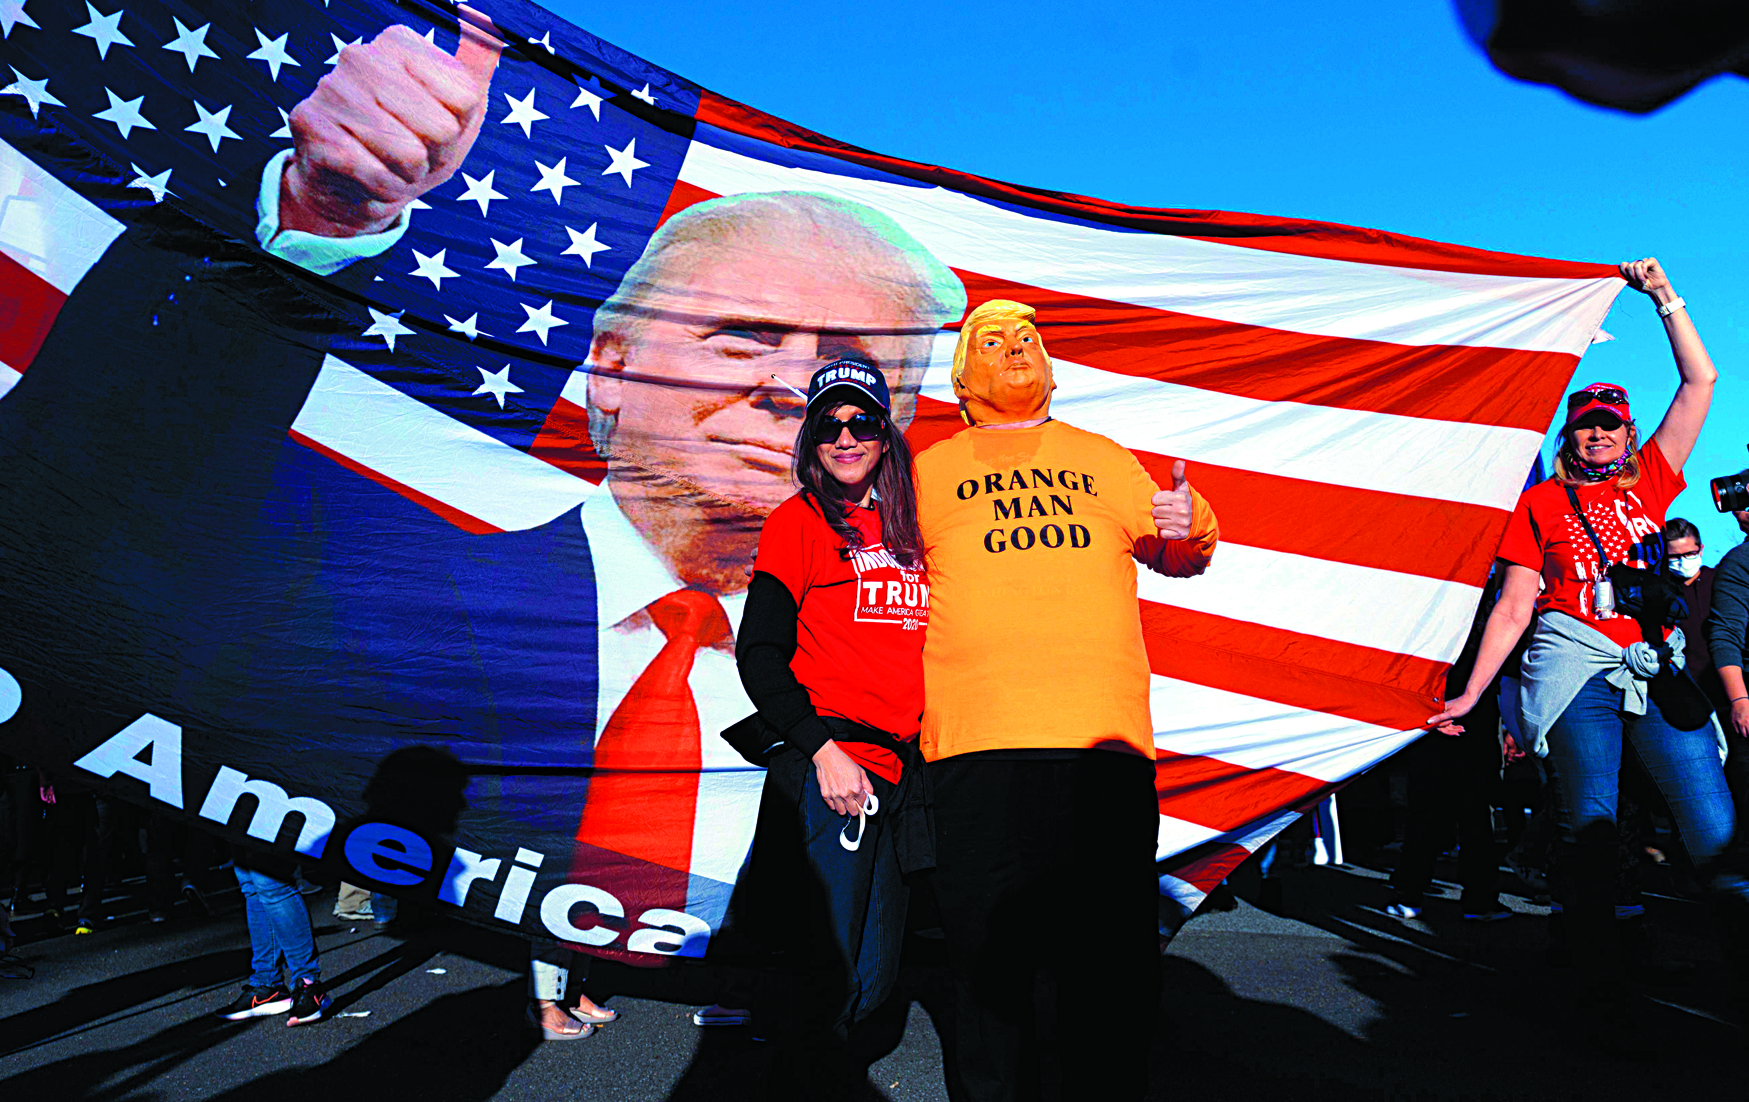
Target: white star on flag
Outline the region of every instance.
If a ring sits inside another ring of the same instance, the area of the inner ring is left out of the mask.
[[[29,28],[40,29],[39,25],[26,13],[24,0],[0,0],[0,38],[9,37],[10,31],[17,25],[21,24]]]
[[[549,53],[553,52],[550,40],[550,31],[546,31],[540,38],[529,38],[528,41],[531,45],[539,45]]]
[[[414,249],[413,254],[416,259],[416,268],[407,274],[429,279],[437,290],[441,291],[441,280],[450,277],[459,277],[457,273],[447,268],[445,264],[447,249],[441,249],[433,255],[428,256]]]
[[[330,36],[335,48],[334,54],[327,58],[324,63],[329,66],[333,66],[338,63],[341,53],[347,46],[360,45],[363,37],[356,38],[350,42],[345,41],[330,31]]]
[[[516,99],[508,93],[502,93],[512,110],[499,122],[506,124],[521,125],[526,137],[532,138],[532,124],[537,121],[549,119],[548,115],[534,107],[536,89],[530,88],[526,96],[521,100]]]
[[[598,123],[600,119],[600,108],[604,98],[587,88],[579,87],[576,98],[570,105],[572,109],[582,106],[589,108]]]
[[[289,126],[289,113],[282,108],[275,107],[282,118],[282,125],[268,136],[272,138],[289,138],[294,137]]]
[[[101,59],[106,59],[108,49],[113,45],[119,45],[131,47],[135,45],[119,29],[119,23],[125,12],[120,10],[110,15],[103,14],[87,1],[86,6],[90,21],[83,26],[75,28],[73,32],[94,39]]]
[[[367,306],[366,308],[373,320],[373,324],[363,332],[363,336],[380,336],[386,341],[389,351],[394,352],[396,337],[406,335],[413,335],[415,331],[401,324],[399,319],[404,311],[388,314]]]
[[[651,93],[649,84],[647,82],[641,89],[630,93],[633,97],[641,100],[652,106],[656,105],[656,97]]]
[[[167,169],[155,175],[149,174],[137,164],[130,163],[130,167],[136,175],[126,186],[132,188],[145,188],[151,192],[154,203],[160,203],[168,192],[168,182],[173,170]]]
[[[94,113],[93,117],[111,122],[116,125],[124,140],[131,136],[131,131],[136,128],[156,130],[156,126],[148,121],[140,112],[140,106],[143,101],[143,95],[129,101],[124,101],[106,86],[104,90],[110,104],[106,110]]]
[[[612,157],[609,166],[602,170],[601,175],[620,174],[629,188],[632,184],[633,173],[640,168],[649,167],[649,163],[640,160],[635,157],[636,138],[631,138],[623,150],[613,148],[610,144],[604,147]]]
[[[586,266],[592,269],[592,258],[595,253],[602,251],[610,251],[610,247],[600,243],[596,237],[598,223],[592,223],[587,230],[581,233],[568,226],[564,227],[571,240],[571,244],[560,255],[578,255],[582,257]]]
[[[493,188],[495,169],[478,179],[466,173],[462,173],[467,186],[463,193],[457,197],[457,202],[472,200],[478,203],[482,216],[489,216],[488,206],[491,200],[508,198]]]
[[[495,398],[500,409],[505,408],[506,394],[523,393],[524,389],[509,381],[510,364],[506,364],[499,372],[489,372],[482,367],[476,367],[482,378],[481,385],[471,393],[475,396],[489,393]]]
[[[478,312],[463,320],[459,320],[444,314],[444,319],[448,324],[449,331],[465,335],[471,342],[483,332],[477,328],[477,322]]]
[[[185,128],[186,131],[200,133],[208,138],[213,152],[217,154],[221,141],[227,138],[241,140],[240,136],[228,127],[227,120],[234,105],[228,105],[216,112],[209,112],[197,101],[192,101],[199,116],[199,121]]]
[[[282,66],[301,67],[301,63],[290,56],[286,49],[289,32],[283,33],[276,39],[271,40],[258,28],[254,29],[260,44],[260,48],[246,55],[246,58],[264,61],[269,66],[273,81],[278,80]]]
[[[210,22],[196,29],[189,28],[180,19],[172,16],[178,32],[177,37],[163,45],[163,49],[184,54],[189,72],[193,73],[199,60],[203,57],[218,59],[219,55],[205,43],[206,36],[211,27]]]
[[[522,253],[523,238],[519,238],[507,245],[492,238],[491,242],[497,253],[496,259],[484,266],[488,269],[501,268],[508,274],[511,280],[515,281],[518,267],[536,264]]]
[[[540,175],[540,181],[530,189],[531,193],[545,190],[551,192],[556,205],[561,203],[563,189],[568,186],[574,186],[579,183],[565,174],[567,159],[562,157],[555,165],[549,168],[537,160],[535,164]]]
[[[553,301],[549,300],[545,305],[537,309],[526,304],[520,304],[527,315],[527,319],[522,326],[518,328],[517,333],[532,331],[538,335],[543,345],[547,345],[549,329],[556,327],[568,325],[568,322],[553,316],[552,311]]]
[[[25,98],[34,119],[37,115],[38,109],[43,105],[66,106],[63,102],[47,91],[47,78],[32,81],[26,78],[15,67],[7,66],[13,70],[16,79],[13,83],[0,90],[0,94],[15,94]]]

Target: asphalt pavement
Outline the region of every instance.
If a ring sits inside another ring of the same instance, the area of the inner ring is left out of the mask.
[[[697,966],[650,971],[596,965],[588,990],[622,1013],[619,1021],[578,1042],[544,1044],[524,1022],[526,946],[460,925],[430,925],[404,936],[332,917],[332,890],[308,897],[334,1006],[330,1021],[293,1029],[277,1017],[232,1024],[211,1017],[247,974],[248,942],[240,913],[198,919],[181,903],[172,921],[153,925],[118,900],[118,919],[88,936],[57,935],[27,916],[17,954],[36,970],[29,980],[0,980],[0,1099],[203,1100],[378,1098],[423,1102],[760,1098],[769,1052],[751,1027],[696,1028],[690,1012],[716,996],[721,976]],[[1603,1050],[1573,1027],[1567,973],[1543,963],[1545,909],[1508,895],[1515,917],[1489,925],[1461,922],[1454,890],[1409,922],[1385,916],[1382,874],[1358,867],[1291,869],[1279,914],[1246,903],[1193,920],[1162,959],[1164,993],[1153,1052],[1154,1096],[1161,1099],[1636,1099],[1744,1097],[1744,996],[1715,946],[1703,907],[1680,898],[1653,897],[1650,910],[1665,955],[1700,965],[1689,984],[1644,989],[1632,1041]],[[910,941],[900,994],[866,1031],[873,1096],[900,1102],[946,1099],[935,1014],[946,1022],[948,991],[937,942]],[[1097,914],[1016,915],[1039,924],[1041,936],[1077,936],[1097,952]],[[1073,1098],[1073,1053],[1061,1065],[1046,1059],[1043,1082],[1061,1078]]]

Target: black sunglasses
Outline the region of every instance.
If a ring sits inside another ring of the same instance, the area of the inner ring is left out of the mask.
[[[840,420],[828,414],[823,416],[815,423],[813,436],[816,444],[828,444],[836,441],[844,429],[848,429],[855,440],[863,442],[873,441],[881,437],[885,430],[886,420],[868,412],[860,412],[845,420]]]
[[[1624,404],[1628,401],[1628,395],[1623,389],[1612,387],[1605,387],[1582,392],[1588,396],[1583,400],[1587,402],[1594,401],[1615,405]]]

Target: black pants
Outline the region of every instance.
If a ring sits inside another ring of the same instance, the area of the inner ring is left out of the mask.
[[[1411,748],[1406,832],[1402,855],[1391,880],[1394,892],[1413,901],[1431,885],[1437,857],[1455,824],[1460,849],[1459,878],[1463,888],[1462,907],[1467,912],[1493,911],[1498,905],[1498,848],[1495,841],[1491,808],[1500,787],[1501,755],[1497,732],[1498,705],[1488,693],[1464,721],[1465,733],[1454,737],[1431,732]]]
[[[888,999],[897,975],[909,891],[902,880],[889,816],[878,813],[861,821],[838,816],[823,801],[813,763],[799,751],[787,747],[772,758],[766,772],[754,858],[771,893],[765,904],[769,942],[788,941],[782,964],[761,974],[754,1014],[773,1043],[774,1057],[768,1097],[775,1099],[855,1099],[866,1090],[866,1061],[858,1061],[851,1040],[853,1028]],[[882,812],[893,813],[900,804],[899,787],[872,773],[868,775]],[[842,836],[859,839],[854,851],[839,842]]]
[[[48,830],[52,838],[53,854],[45,887],[46,906],[57,911],[66,910],[68,882],[76,875],[83,885],[78,919],[95,921],[103,917],[104,899],[117,840],[116,833],[121,811],[112,798],[97,795],[87,790],[57,784],[57,804],[52,808]]]
[[[933,879],[955,984],[957,1036],[947,1082],[955,1102],[980,1102],[1038,1097],[1038,1046],[1051,1045],[1059,1051],[1065,1096],[1116,1101],[1143,1098],[1159,982],[1157,911],[1158,881],[1153,867],[1159,820],[1151,761],[1117,752],[1021,751],[964,755],[933,763],[938,865]],[[1041,969],[1056,1000],[1055,1028],[1047,1037],[1036,1028],[1035,993]]]

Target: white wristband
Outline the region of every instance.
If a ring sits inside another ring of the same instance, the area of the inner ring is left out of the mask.
[[[1685,309],[1686,304],[1684,299],[1678,297],[1668,303],[1661,304],[1656,307],[1658,313],[1660,317],[1668,317],[1678,310]]]

